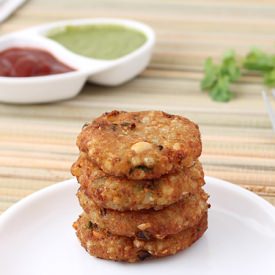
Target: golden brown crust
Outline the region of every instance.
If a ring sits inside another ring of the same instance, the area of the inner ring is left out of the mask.
[[[78,237],[82,245],[88,252],[90,254],[99,258],[120,261],[134,262],[142,260],[150,256],[161,257],[175,254],[175,253],[188,247],[201,237],[207,229],[207,213],[205,213],[201,220],[197,224],[174,235],[171,235],[162,240],[142,241],[135,239],[121,236],[113,235],[106,231],[99,228],[95,224],[91,224],[87,215],[83,214],[74,224],[74,228],[76,229]]]
[[[107,230],[113,234],[130,237],[136,236],[137,237],[143,239],[143,238],[150,239],[156,238],[161,239],[168,235],[177,233],[187,228],[196,224],[201,218],[207,210],[208,206],[207,201],[208,195],[201,189],[198,193],[189,195],[188,197],[161,210],[156,211],[152,209],[136,211],[126,211],[122,212],[98,207],[92,200],[85,195],[85,191],[80,188],[78,195],[81,206],[88,215],[90,220],[98,225],[99,227]]]
[[[72,167],[72,174],[76,176],[83,189],[85,189],[85,194],[95,202],[100,208],[107,208],[120,211],[131,210],[137,210],[153,208],[157,210],[174,203],[189,195],[189,193],[196,193],[204,183],[204,176],[201,164],[196,160],[195,165],[190,168],[184,168],[177,173],[167,175],[155,180],[132,180],[125,178],[120,178],[107,175],[88,159],[87,160],[86,154],[82,153],[77,161]]]
[[[125,177],[133,179],[147,179],[158,178],[181,168],[192,166],[195,159],[199,157],[201,153],[201,141],[198,126],[186,118],[157,111],[131,112],[126,112],[112,111],[101,116],[84,128],[78,137],[77,143],[80,150],[87,153],[90,159],[96,163],[105,173],[116,176]]]

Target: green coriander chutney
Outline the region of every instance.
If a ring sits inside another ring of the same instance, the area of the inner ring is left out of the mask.
[[[48,35],[49,38],[61,44],[68,49],[75,53],[88,57],[97,59],[110,60],[119,58],[132,52],[144,44],[147,38],[146,38],[145,34],[137,30],[117,25],[105,25],[100,25],[67,26],[64,28],[51,31]]]

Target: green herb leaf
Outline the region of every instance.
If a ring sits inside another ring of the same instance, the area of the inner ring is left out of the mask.
[[[272,70],[273,69],[275,65],[275,61],[274,56],[270,55],[267,54],[258,49],[252,49],[246,56],[243,64],[244,68],[245,68],[249,70],[259,71],[263,72]]]
[[[213,100],[221,102],[227,102],[231,99],[233,95],[229,88],[230,84],[229,78],[228,76],[224,76],[220,78],[219,78],[216,85],[215,86],[210,92],[210,95]]]
[[[267,86],[274,87],[275,85],[275,67],[273,70],[265,72],[264,75],[264,82]]]
[[[232,93],[230,91],[229,87],[231,82],[236,81],[240,76],[240,69],[237,63],[234,51],[230,51],[225,54],[221,65],[214,64],[211,58],[208,58],[205,63],[204,68],[205,75],[201,82],[201,89],[209,91],[211,98],[216,101],[225,102],[229,101],[232,97]]]
[[[229,80],[230,81],[232,82],[238,80],[240,76],[240,69],[237,63],[235,55],[236,54],[232,51],[228,51],[230,52],[226,53],[222,62],[221,70],[221,74],[224,76],[228,76]]]
[[[230,51],[225,54],[223,59],[220,65],[214,64],[211,58],[208,58],[205,63],[204,68],[205,76],[201,82],[201,86],[202,90],[208,91],[212,99],[216,101],[225,102],[229,101],[233,96],[232,92],[230,90],[230,84],[235,81],[240,77],[241,73],[240,67],[238,64],[234,51]],[[242,66],[248,70],[257,71],[263,74],[265,86],[275,87],[275,55],[268,54],[258,49],[253,49],[245,57]]]
[[[200,84],[201,84],[201,89],[203,90],[207,90],[212,88],[215,84],[217,80],[219,72],[219,67],[214,64],[212,58],[207,58],[204,65],[204,69],[205,75]]]

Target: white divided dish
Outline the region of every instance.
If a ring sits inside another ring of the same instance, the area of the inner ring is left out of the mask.
[[[137,21],[122,19],[100,18],[94,19],[84,19],[63,21],[46,24],[3,36],[0,39],[0,51],[14,47],[25,47],[42,49],[54,55],[59,61],[77,70],[71,72],[46,76],[24,77],[0,77],[0,101],[10,103],[16,103],[20,104],[29,103],[38,103],[49,102],[71,98],[77,95],[86,81],[104,85],[113,86],[119,85],[133,78],[145,69],[150,60],[155,42],[155,35],[153,30],[148,26]],[[146,37],[146,41],[138,48],[129,54],[113,60],[101,60],[86,57],[73,53],[57,42],[48,38],[47,35],[51,30],[68,26],[91,25],[97,25],[118,25],[137,30],[143,33]]]
[[[206,191],[210,194],[209,224],[208,229],[201,239],[187,249],[173,256],[157,259],[153,259],[133,264],[123,263],[98,259],[89,255],[81,246],[71,225],[82,211],[75,195],[79,186],[75,179],[54,185],[31,195],[13,206],[0,216],[0,274],[11,275],[58,275],[62,274],[71,275],[85,275],[90,274],[99,275],[112,273],[114,275],[157,275],[161,274],[178,275],[186,274],[191,275],[247,275],[256,275],[260,274],[269,275],[275,275],[275,208],[258,196],[236,185],[214,178],[206,177]]]

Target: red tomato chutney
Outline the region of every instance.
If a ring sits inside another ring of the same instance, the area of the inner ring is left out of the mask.
[[[0,52],[0,76],[11,77],[20,77],[43,76],[64,73],[74,71],[74,69],[56,59],[52,54],[46,51],[34,48],[25,48],[13,47]]]

